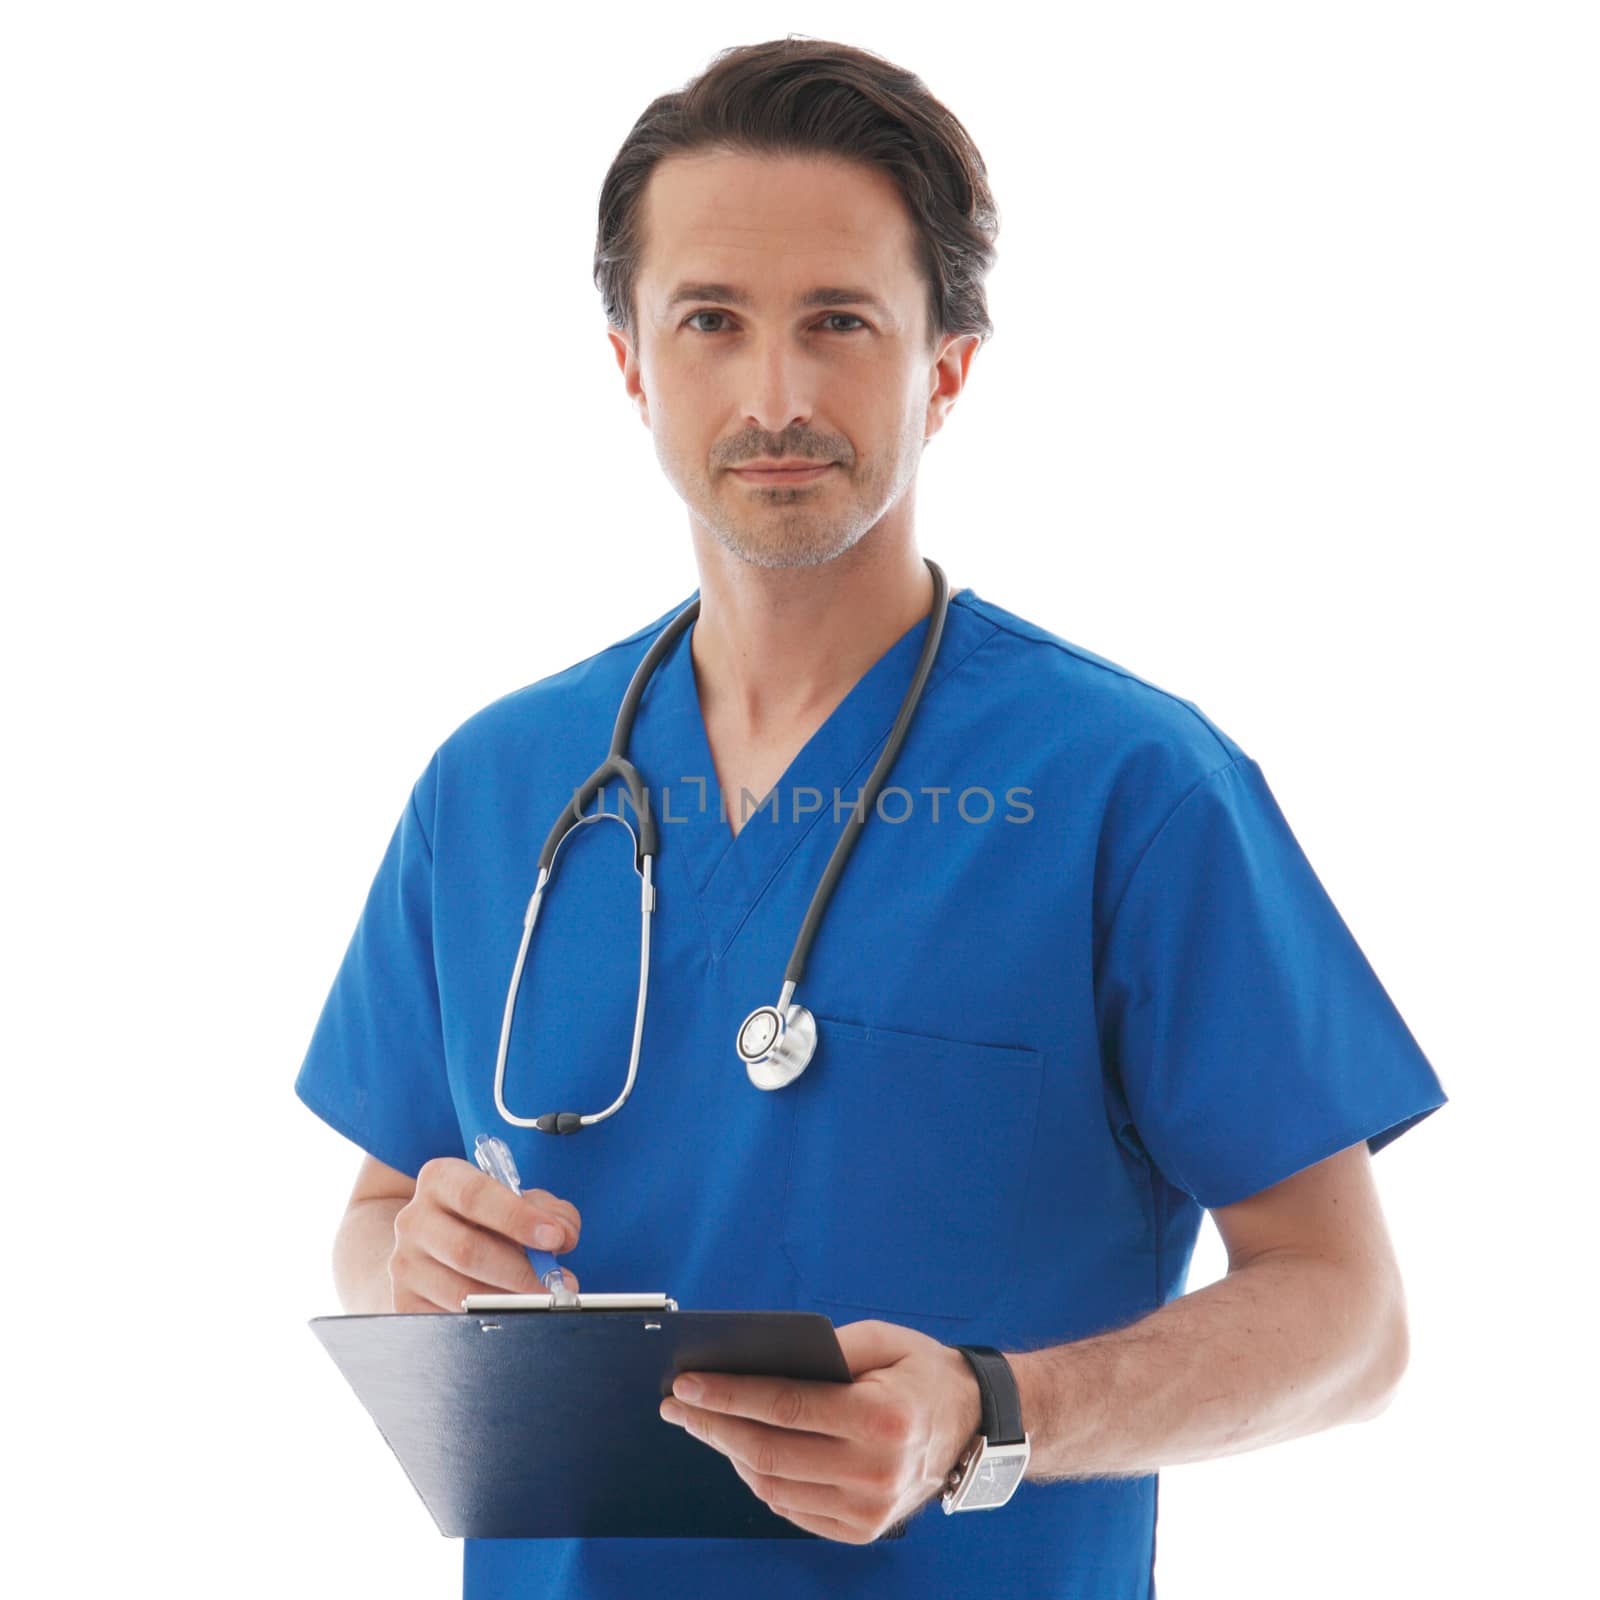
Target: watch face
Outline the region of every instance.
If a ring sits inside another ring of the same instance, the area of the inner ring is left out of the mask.
[[[1006,1503],[1022,1478],[1028,1459],[1021,1453],[1000,1452],[987,1454],[979,1465],[963,1504],[978,1506]]]
[[[1026,1438],[1021,1444],[993,1445],[980,1439],[973,1449],[982,1451],[977,1458],[964,1457],[960,1469],[960,1483],[942,1498],[946,1513],[1002,1506],[1007,1503],[1025,1474],[1031,1455],[1030,1443]]]

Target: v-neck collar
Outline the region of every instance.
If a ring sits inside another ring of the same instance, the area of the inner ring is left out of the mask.
[[[923,616],[866,670],[803,747],[735,835],[722,815],[720,787],[697,690],[691,651],[692,627],[684,631],[656,670],[642,700],[635,728],[635,757],[655,805],[668,808],[659,828],[664,873],[668,854],[678,858],[680,872],[699,903],[714,959],[724,953],[778,871],[819,823],[834,834],[833,803],[838,790],[841,824],[883,747],[916,669],[930,619]],[[964,625],[978,619],[960,602],[972,598],[972,589],[953,592],[944,632],[912,726],[925,714],[941,681],[993,629]],[[795,818],[794,794],[806,788],[821,793],[820,808]]]

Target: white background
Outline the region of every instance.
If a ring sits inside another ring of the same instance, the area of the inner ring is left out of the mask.
[[[439,742],[472,711],[635,630],[695,587],[686,518],[623,391],[590,275],[599,181],[638,111],[728,47],[796,31],[869,47],[920,73],[985,154],[1003,220],[989,304],[998,331],[920,473],[919,542],[952,579],[1196,703],[1259,760],[1300,841],[1452,1097],[1374,1163],[1408,1288],[1413,1358],[1399,1398],[1377,1421],[1162,1475],[1157,1576],[1163,1594],[1249,1597],[1566,1592],[1589,1516],[1592,1332],[1576,1305],[1592,1269],[1594,669],[1597,392],[1596,47],[1588,7],[1542,4],[1146,5],[937,7],[708,5],[686,8],[278,4],[17,5],[0,22],[6,873],[6,1331],[9,1565],[49,1561],[52,1592],[153,1580],[163,1593],[452,1595],[461,1566],[306,1323],[338,1309],[328,1253],[360,1153],[294,1099],[292,1079],[405,795]],[[1208,1222],[1189,1287],[1224,1269]]]

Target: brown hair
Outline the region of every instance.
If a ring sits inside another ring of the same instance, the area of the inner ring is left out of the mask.
[[[916,226],[918,265],[926,282],[930,354],[944,336],[977,334],[983,342],[993,336],[983,283],[994,262],[999,219],[982,158],[963,126],[914,74],[867,50],[792,34],[780,39],[723,50],[704,72],[677,91],[656,97],[639,117],[604,176],[593,270],[608,322],[637,345],[635,290],[642,250],[641,200],[656,163],[674,153],[720,150],[741,154],[795,155],[824,153],[881,169],[895,181]]]

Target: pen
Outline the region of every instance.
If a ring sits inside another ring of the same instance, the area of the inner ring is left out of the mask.
[[[482,1170],[520,1196],[522,1192],[519,1175],[509,1148],[503,1140],[495,1136],[479,1134],[475,1143],[475,1159]],[[540,1281],[551,1295],[555,1305],[576,1305],[578,1297],[567,1285],[562,1267],[553,1254],[533,1247],[525,1247],[527,1255]]]

